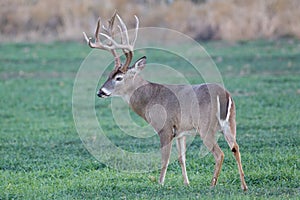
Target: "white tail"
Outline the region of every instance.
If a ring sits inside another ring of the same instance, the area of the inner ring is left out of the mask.
[[[197,130],[205,145],[212,153],[215,159],[215,168],[212,180],[211,185],[215,187],[220,172],[224,157],[224,154],[217,143],[215,135],[218,130],[222,131],[228,144],[236,159],[240,176],[242,189],[247,190],[240,156],[239,147],[236,141],[235,105],[230,93],[218,84],[182,85],[167,85],[149,82],[141,77],[138,73],[146,66],[146,56],[139,59],[130,67],[129,67],[133,54],[133,47],[137,37],[139,20],[136,16],[136,29],[134,38],[132,43],[130,43],[126,26],[121,18],[115,13],[108,23],[108,27],[102,27],[104,33],[100,34],[108,39],[109,43],[103,44],[99,39],[99,32],[101,28],[100,20],[98,20],[95,36],[95,44],[84,34],[86,40],[91,48],[96,48],[111,51],[115,59],[115,67],[108,77],[106,81],[99,90],[97,95],[102,98],[113,96],[121,96],[130,106],[135,112],[153,126],[160,138],[162,160],[162,164],[159,183],[163,184],[168,166],[173,139],[176,138],[179,162],[181,166],[184,184],[188,185],[189,181],[187,176],[185,160],[186,144],[184,132],[192,130]],[[116,15],[120,24],[119,29],[121,32],[121,43],[119,44],[115,41],[114,34],[114,23]],[[121,64],[120,58],[117,54],[116,49],[122,49],[126,56],[126,61],[124,65]],[[159,112],[153,112],[153,108],[158,105],[165,110],[166,115],[163,115]]]

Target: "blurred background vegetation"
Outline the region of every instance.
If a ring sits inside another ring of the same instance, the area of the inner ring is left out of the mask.
[[[232,41],[256,39],[264,38],[264,39],[284,37],[288,36],[300,38],[300,0],[129,0],[111,0],[107,1],[101,0],[29,0],[0,0],[0,41],[12,42],[31,41],[44,42],[60,40],[77,40],[82,39],[82,31],[93,32],[96,21],[99,16],[105,19],[109,18],[116,8],[120,14],[129,26],[134,26],[134,14],[139,16],[141,22],[141,26],[145,27],[150,26],[171,28],[187,34],[195,39],[204,40],[219,39]]]

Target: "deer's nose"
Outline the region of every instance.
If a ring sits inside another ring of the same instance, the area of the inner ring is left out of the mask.
[[[103,96],[106,94],[101,90],[102,89],[98,90],[97,95],[98,97],[103,98]]]
[[[97,96],[101,98],[105,98],[110,96],[111,95],[111,91],[110,93],[107,89],[104,88],[102,88],[97,92]]]

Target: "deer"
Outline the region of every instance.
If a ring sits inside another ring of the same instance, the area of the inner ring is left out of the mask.
[[[195,130],[199,134],[204,144],[213,155],[215,162],[213,177],[211,181],[211,187],[216,186],[224,158],[224,154],[217,142],[216,133],[219,131],[223,134],[234,156],[237,163],[241,184],[241,188],[245,191],[248,189],[244,177],[239,146],[236,141],[236,115],[235,104],[231,95],[224,87],[217,83],[204,83],[196,85],[171,85],[155,83],[143,79],[140,73],[146,65],[146,56],[141,57],[131,65],[135,43],[137,39],[139,27],[139,18],[135,16],[136,25],[134,31],[134,38],[130,41],[127,27],[121,17],[115,12],[106,25],[101,26],[101,18],[98,19],[96,28],[94,38],[89,37],[83,32],[85,40],[90,48],[94,48],[111,52],[114,58],[114,68],[109,74],[107,79],[97,92],[97,96],[101,98],[106,98],[116,96],[123,98],[128,104],[130,108],[152,126],[158,135],[160,140],[161,162],[161,169],[158,184],[164,184],[166,174],[169,162],[173,140],[176,140],[176,145],[178,153],[178,160],[182,170],[183,181],[185,185],[189,185],[189,181],[186,169],[186,131]],[[117,43],[115,31],[115,25],[116,17],[118,21],[119,38]],[[126,58],[125,63],[122,65],[121,58],[117,53],[122,50]]]

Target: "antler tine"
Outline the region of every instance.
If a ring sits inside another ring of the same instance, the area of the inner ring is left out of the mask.
[[[102,19],[98,18],[97,23],[95,34],[95,42],[91,42],[92,38],[87,36],[87,35],[84,31],[83,34],[85,39],[88,44],[91,48],[97,48],[105,50],[110,50],[110,47],[101,43],[99,36],[99,33],[101,24],[101,20]]]
[[[103,28],[108,34],[109,35],[104,34],[100,34],[102,35],[106,37],[106,38],[110,38],[109,41],[110,39],[110,44],[108,45],[112,46],[111,52],[113,55],[115,59],[115,69],[117,69],[121,66],[121,62],[120,58],[117,53],[115,46],[115,44],[113,47],[113,43],[117,43],[114,40],[114,26],[115,18],[117,14],[117,13],[116,9],[110,20],[108,20],[108,28],[107,28],[103,26]],[[108,36],[110,37],[107,37]]]
[[[129,65],[131,61],[131,59],[129,53],[124,49],[122,49],[122,50],[126,57],[126,62],[124,66],[124,70],[120,69],[125,72],[125,69],[126,71],[128,67],[125,66],[128,65]],[[124,36],[122,29],[118,24],[118,26],[121,36],[121,44],[123,44]],[[130,49],[129,52],[131,52]],[[132,57],[132,52],[131,55]]]
[[[114,29],[113,31],[114,27],[114,23],[116,15],[116,10],[115,12],[111,18],[111,19],[107,21],[107,25],[108,24],[106,28],[103,24],[102,28],[106,33],[108,35],[113,38],[114,36]]]
[[[90,37],[89,39],[85,32],[83,32],[84,37],[88,45],[91,39]]]
[[[101,25],[101,21],[100,16],[97,21],[97,25],[95,33],[95,42],[99,42],[100,41],[99,36],[99,32]]]
[[[134,46],[137,39],[138,32],[139,26],[139,20],[137,16],[135,14],[134,16],[136,20],[136,23],[135,34],[132,44],[132,46]]]
[[[124,22],[118,14],[117,13],[117,17],[119,21],[121,26],[120,26],[122,30],[122,32],[124,32],[126,37],[126,41],[125,41],[127,45],[131,45],[129,43],[129,39],[128,32],[127,28]]]
[[[121,43],[124,47],[122,49],[126,57],[126,61],[124,65],[121,69],[121,71],[126,71],[128,68],[132,59],[133,55],[133,51],[134,45],[136,41],[138,32],[139,25],[139,21],[137,17],[138,16],[135,16],[136,22],[135,34],[132,43],[130,43],[128,34],[128,30],[124,22],[121,17],[118,14],[116,15],[120,23],[120,26],[117,27],[119,28],[121,35]],[[124,37],[125,34],[125,39]]]
[[[129,51],[133,50],[132,48],[133,48],[137,39],[139,24],[139,20],[137,16],[135,14],[136,23],[135,34],[132,42],[131,45],[130,44],[128,39],[127,42],[128,44],[126,45],[130,45],[132,47]],[[121,40],[121,44],[124,44],[124,32],[125,32],[125,34],[129,32],[127,32],[122,30],[125,30],[121,28],[122,27],[118,25],[118,27],[120,32],[121,38],[120,36]],[[123,49],[124,54],[128,53]]]
[[[85,32],[83,32],[84,37],[87,43],[91,48],[95,48],[94,45],[93,46],[91,42],[92,38],[90,36],[89,38]],[[101,23],[100,17],[99,19],[98,17],[97,23],[97,27],[95,32],[95,36],[96,40],[100,38],[97,37],[98,34],[97,34],[99,31],[99,27]]]
[[[109,33],[112,37],[113,35],[113,30],[114,26],[113,28],[114,24],[115,18],[117,14],[116,10],[113,15],[109,21],[108,22],[109,25],[108,26]]]

